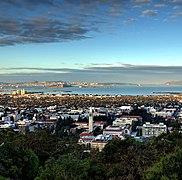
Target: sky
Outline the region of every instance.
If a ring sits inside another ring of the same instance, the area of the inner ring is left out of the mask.
[[[6,0],[0,2],[0,82],[7,82],[44,81],[64,81],[87,82],[101,82],[144,83],[148,84],[182,80],[182,0]]]

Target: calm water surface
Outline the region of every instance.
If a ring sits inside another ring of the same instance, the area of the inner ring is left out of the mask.
[[[101,87],[95,88],[91,87],[85,88],[74,87],[60,88],[51,88],[43,87],[45,88],[39,87],[23,87],[28,91],[35,92],[40,91],[45,93],[56,94],[90,94],[97,95],[95,94],[102,95],[145,95],[156,95],[153,93],[162,92],[181,92],[182,94],[182,86],[174,86],[156,85],[144,85],[140,86],[128,85],[121,85],[123,86],[109,87]]]
[[[168,92],[181,92],[182,94],[182,86],[175,86],[155,85],[144,85],[140,86],[132,85],[121,85],[123,86],[107,87],[100,87],[96,88],[90,87],[83,88],[75,87],[57,88],[37,87],[22,87],[14,88],[14,90],[24,88],[26,91],[31,92],[42,92],[46,94],[90,94],[97,95],[95,94],[102,95],[156,95],[157,92],[163,93]]]

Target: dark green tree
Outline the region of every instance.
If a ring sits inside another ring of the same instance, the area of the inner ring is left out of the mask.
[[[57,179],[64,180],[83,180],[88,179],[88,171],[90,167],[90,164],[88,160],[81,160],[70,154],[66,155],[64,155],[59,157],[58,159],[52,158],[51,158],[46,162],[45,166],[41,168],[38,177],[37,176],[36,180],[53,180]]]
[[[178,131],[173,131],[172,133],[166,134],[162,134],[159,136],[153,139],[152,144],[150,144],[154,147],[152,148],[155,148],[159,157],[164,156],[166,154],[172,153],[177,147],[182,147],[182,133],[181,133]]]
[[[30,149],[21,149],[17,147],[12,143],[5,143],[1,145],[0,150],[0,176],[6,177],[12,179],[25,179],[29,180],[34,179],[38,170],[39,164],[39,160],[35,153]]]
[[[176,151],[170,154],[169,154],[161,159],[160,161],[156,163],[151,167],[144,172],[143,179],[148,180],[168,180],[177,180],[181,179],[182,175],[182,170],[181,172],[182,166],[182,149],[180,148],[179,147]]]
[[[133,179],[133,180],[137,179],[141,179],[142,174],[144,169],[145,169],[152,165],[153,161],[156,160],[156,152],[150,144],[151,143],[140,143],[131,138],[127,138],[126,140],[118,140],[112,141],[106,145],[101,154],[102,161],[105,167],[106,171],[107,178],[114,179]]]

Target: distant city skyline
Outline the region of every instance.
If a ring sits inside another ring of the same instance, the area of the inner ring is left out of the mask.
[[[7,0],[5,1],[0,1],[0,55],[1,60],[0,71],[0,81],[5,82],[40,81],[55,81],[98,82],[154,83],[162,83],[175,80],[182,80],[182,40],[181,36],[182,28],[182,0],[77,0]]]

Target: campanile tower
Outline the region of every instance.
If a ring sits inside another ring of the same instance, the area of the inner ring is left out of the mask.
[[[92,107],[90,107],[89,118],[89,132],[92,132],[93,130],[93,111]]]

